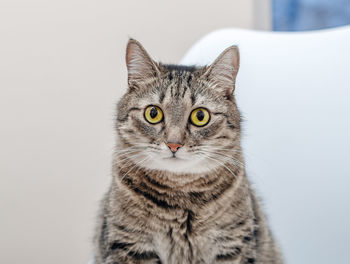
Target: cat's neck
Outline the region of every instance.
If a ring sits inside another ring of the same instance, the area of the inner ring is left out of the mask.
[[[224,164],[206,173],[198,174],[176,174],[165,171],[151,170],[136,166],[133,164],[127,165],[120,163],[114,167],[115,184],[121,184],[133,193],[145,201],[155,205],[164,209],[171,208],[175,209],[198,208],[198,209],[225,198],[227,193],[231,193],[239,187],[245,177],[244,168],[230,163]]]

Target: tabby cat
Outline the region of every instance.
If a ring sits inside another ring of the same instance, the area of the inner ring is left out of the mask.
[[[95,264],[162,263],[167,264],[222,263],[257,263],[262,264],[283,262],[277,245],[272,236],[260,207],[259,202],[246,177],[240,141],[241,119],[234,98],[235,81],[239,66],[239,52],[236,46],[228,47],[211,66],[198,67],[160,64],[152,60],[139,42],[130,39],[127,46],[126,61],[128,72],[128,91],[119,102],[116,126],[118,140],[115,153],[112,182],[102,204],[99,226],[96,237]]]

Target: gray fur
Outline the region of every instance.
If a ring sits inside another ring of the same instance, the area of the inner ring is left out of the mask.
[[[204,263],[236,263],[279,264],[283,263],[278,247],[272,236],[260,207],[259,202],[246,177],[240,142],[241,120],[233,94],[239,61],[238,48],[232,47],[223,52],[211,66],[201,68],[166,65],[154,62],[138,42],[130,40],[128,44],[127,58],[129,89],[119,103],[116,127],[118,135],[111,185],[102,203],[99,224],[96,235],[96,264],[160,263],[177,264]],[[200,161],[197,165],[199,172],[180,173],[165,169],[151,169],[146,165],[154,162],[147,157],[147,152],[158,153],[166,142],[180,142],[183,146],[183,151]],[[189,122],[189,116],[193,108],[201,106],[209,109],[211,116],[210,122],[202,127],[196,127]],[[143,119],[144,108],[149,105],[158,105],[164,112],[164,121],[154,125],[148,123]]]

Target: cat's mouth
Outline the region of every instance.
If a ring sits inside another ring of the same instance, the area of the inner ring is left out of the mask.
[[[162,151],[155,151],[149,152],[135,161],[138,165],[147,169],[164,171],[168,171],[173,173],[186,174],[194,174],[203,173],[208,171],[215,167],[210,161],[206,160],[201,156],[190,153],[184,150],[180,150],[180,153],[169,153],[169,151],[165,149]]]
[[[172,156],[163,158],[163,159],[168,160],[185,160],[181,158],[180,158],[174,154]]]

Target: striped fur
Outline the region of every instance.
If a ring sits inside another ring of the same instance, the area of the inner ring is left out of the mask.
[[[119,103],[116,127],[118,138],[114,160],[112,183],[102,203],[96,238],[96,264],[160,263],[167,264],[214,263],[241,263],[278,264],[283,263],[279,250],[270,232],[258,201],[246,177],[240,142],[241,119],[233,94],[239,61],[237,47],[232,47],[223,52],[211,66],[200,68],[184,66],[166,65],[154,62],[138,42],[130,39],[127,51],[127,58],[129,89]],[[196,107],[205,107],[211,114],[210,122],[205,127],[196,127],[189,122],[189,115]],[[144,109],[149,105],[157,105],[163,110],[164,120],[158,124],[152,125],[145,121],[143,115]],[[165,142],[180,142],[183,146],[178,151],[174,160]]]

